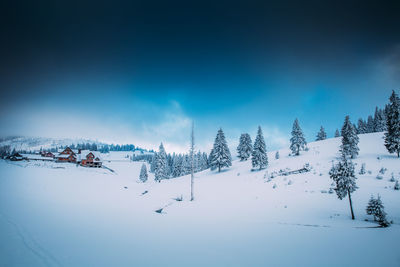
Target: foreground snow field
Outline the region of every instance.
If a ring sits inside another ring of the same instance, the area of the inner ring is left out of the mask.
[[[147,184],[137,183],[142,162],[131,162],[123,159],[125,155],[110,155],[104,164],[111,169],[88,169],[65,163],[35,162],[0,162],[0,266],[352,266],[400,266],[400,192],[393,189],[394,183],[389,181],[392,173],[396,179],[400,179],[400,159],[387,153],[383,144],[382,133],[360,135],[360,155],[355,161],[359,188],[352,196],[357,220],[351,221],[348,200],[339,200],[335,193],[329,194],[331,183],[328,172],[337,155],[340,139],[330,139],[309,144],[309,150],[298,157],[288,157],[289,150],[280,150],[281,159],[275,160],[275,151],[268,152],[269,166],[265,170],[251,172],[251,161],[244,162],[234,161],[232,167],[220,173],[207,170],[195,175],[195,202],[189,202],[189,176],[154,183],[152,173]],[[380,193],[389,219],[395,222],[388,228],[372,228],[377,225],[365,213],[365,208],[371,195]],[[311,166],[311,172],[268,178],[275,172],[289,168],[293,170],[301,168],[307,163]],[[381,180],[376,178],[382,166],[387,169]],[[366,175],[358,175],[362,163],[366,164]],[[154,211],[164,207],[162,214]],[[183,201],[173,200],[182,195]]]

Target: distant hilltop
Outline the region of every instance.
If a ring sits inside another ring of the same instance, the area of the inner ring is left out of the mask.
[[[148,150],[137,146],[132,144],[109,144],[95,140],[80,138],[59,138],[39,137],[17,136],[9,136],[5,137],[0,137],[0,147],[8,147],[11,151],[13,150],[25,152],[37,152],[43,150],[54,151],[58,151],[58,149],[68,147],[86,149],[104,152],[113,151],[132,151],[149,152],[153,152],[152,150]]]

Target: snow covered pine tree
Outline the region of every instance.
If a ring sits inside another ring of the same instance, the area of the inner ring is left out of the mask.
[[[159,152],[156,154],[155,163],[155,171],[154,169],[155,177],[155,181],[161,182],[160,181],[163,179],[167,179],[168,177],[168,171],[167,156],[164,148],[162,143],[161,143],[159,148]]]
[[[340,147],[340,153],[341,151],[343,157],[345,157],[350,156],[353,160],[358,154],[359,149],[358,146],[359,138],[358,138],[355,127],[353,125],[350,121],[350,120],[349,116],[346,116],[345,119],[344,124],[341,131],[342,139],[342,143]]]
[[[293,154],[297,156],[298,155],[300,154],[300,150],[304,150],[307,144],[303,134],[302,129],[301,129],[297,118],[296,118],[293,124],[293,126],[291,134],[292,136],[290,140],[291,143],[290,148]]]
[[[232,164],[231,159],[231,155],[225,139],[224,133],[223,133],[222,129],[219,129],[216,137],[215,140],[213,148],[211,151],[210,156],[210,164],[211,170],[219,169],[218,170],[219,173],[223,167],[230,167]]]
[[[385,142],[385,146],[390,153],[397,153],[397,157],[400,157],[400,100],[397,94],[393,91],[390,98],[390,102],[387,109],[386,116],[386,123]]]
[[[268,165],[268,159],[267,155],[265,142],[262,131],[260,125],[258,128],[258,132],[254,143],[252,155],[252,164],[253,168],[259,167],[260,170]]]
[[[143,183],[147,181],[148,177],[146,165],[144,164],[143,163],[141,167],[140,178],[139,176],[140,181],[144,182]]]
[[[322,125],[320,129],[320,130],[317,135],[316,137],[316,141],[318,141],[325,140],[327,137],[326,133]]]
[[[338,129],[336,129],[334,136],[335,138],[340,137],[340,133]]]
[[[384,206],[381,200],[380,196],[379,194],[377,199],[375,199],[372,195],[367,206],[366,211],[367,215],[373,215],[374,219],[374,221],[377,221],[382,227],[386,227],[389,226],[389,223],[386,218],[386,213],[384,210]]]
[[[251,155],[253,147],[252,148],[252,143],[250,135],[247,133],[243,133],[245,134],[241,134],[238,147],[237,148],[238,155],[241,161],[246,161]]]
[[[335,182],[336,186],[335,190],[340,201],[348,195],[352,219],[355,219],[352,205],[351,194],[353,192],[358,188],[356,185],[356,178],[354,172],[354,166],[352,162],[347,157],[343,156],[341,160],[337,164],[332,167],[329,173],[331,179]]]

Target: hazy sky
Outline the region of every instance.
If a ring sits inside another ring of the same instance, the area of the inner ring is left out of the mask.
[[[373,113],[375,106],[382,106],[386,103],[391,91],[400,89],[400,7],[397,1],[126,1],[12,1],[1,4],[0,86],[1,90],[0,109],[1,135],[20,135],[62,137],[81,137],[119,143],[131,143],[155,149],[162,140],[169,151],[183,151],[187,149],[191,120],[195,121],[198,148],[209,150],[219,127],[223,128],[230,143],[234,145],[242,132],[249,132],[254,140],[258,124],[262,126],[269,150],[286,146],[294,118],[298,117],[308,141],[313,140],[321,124],[325,127],[330,137],[348,113],[353,121]]]

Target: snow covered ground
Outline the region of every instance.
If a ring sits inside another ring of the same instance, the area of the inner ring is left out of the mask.
[[[147,183],[141,185],[138,181],[141,163],[124,160],[124,155],[110,155],[104,164],[114,171],[78,167],[74,164],[47,162],[18,162],[0,161],[0,266],[400,266],[400,192],[393,189],[394,183],[389,181],[392,173],[396,179],[400,179],[400,160],[385,150],[381,133],[360,135],[360,155],[355,161],[357,174],[362,163],[366,163],[366,175],[357,175],[358,189],[352,196],[357,220],[351,221],[348,199],[339,200],[335,193],[329,194],[331,183],[328,172],[337,155],[340,139],[330,139],[309,144],[309,150],[298,157],[288,157],[289,150],[280,150],[281,159],[275,160],[275,151],[268,152],[269,166],[265,170],[251,172],[251,161],[244,162],[234,161],[232,167],[220,173],[207,170],[195,175],[195,202],[188,201],[190,180],[187,176],[155,183],[151,174]],[[389,219],[395,222],[388,228],[371,228],[376,225],[365,213],[365,208],[371,195],[380,193]],[[285,176],[277,176],[268,181],[271,174],[287,168],[293,170],[301,168],[307,163],[312,167],[310,172]],[[375,178],[382,167],[387,168],[382,180]],[[154,211],[164,207],[162,214]],[[183,201],[173,200],[183,195]]]

